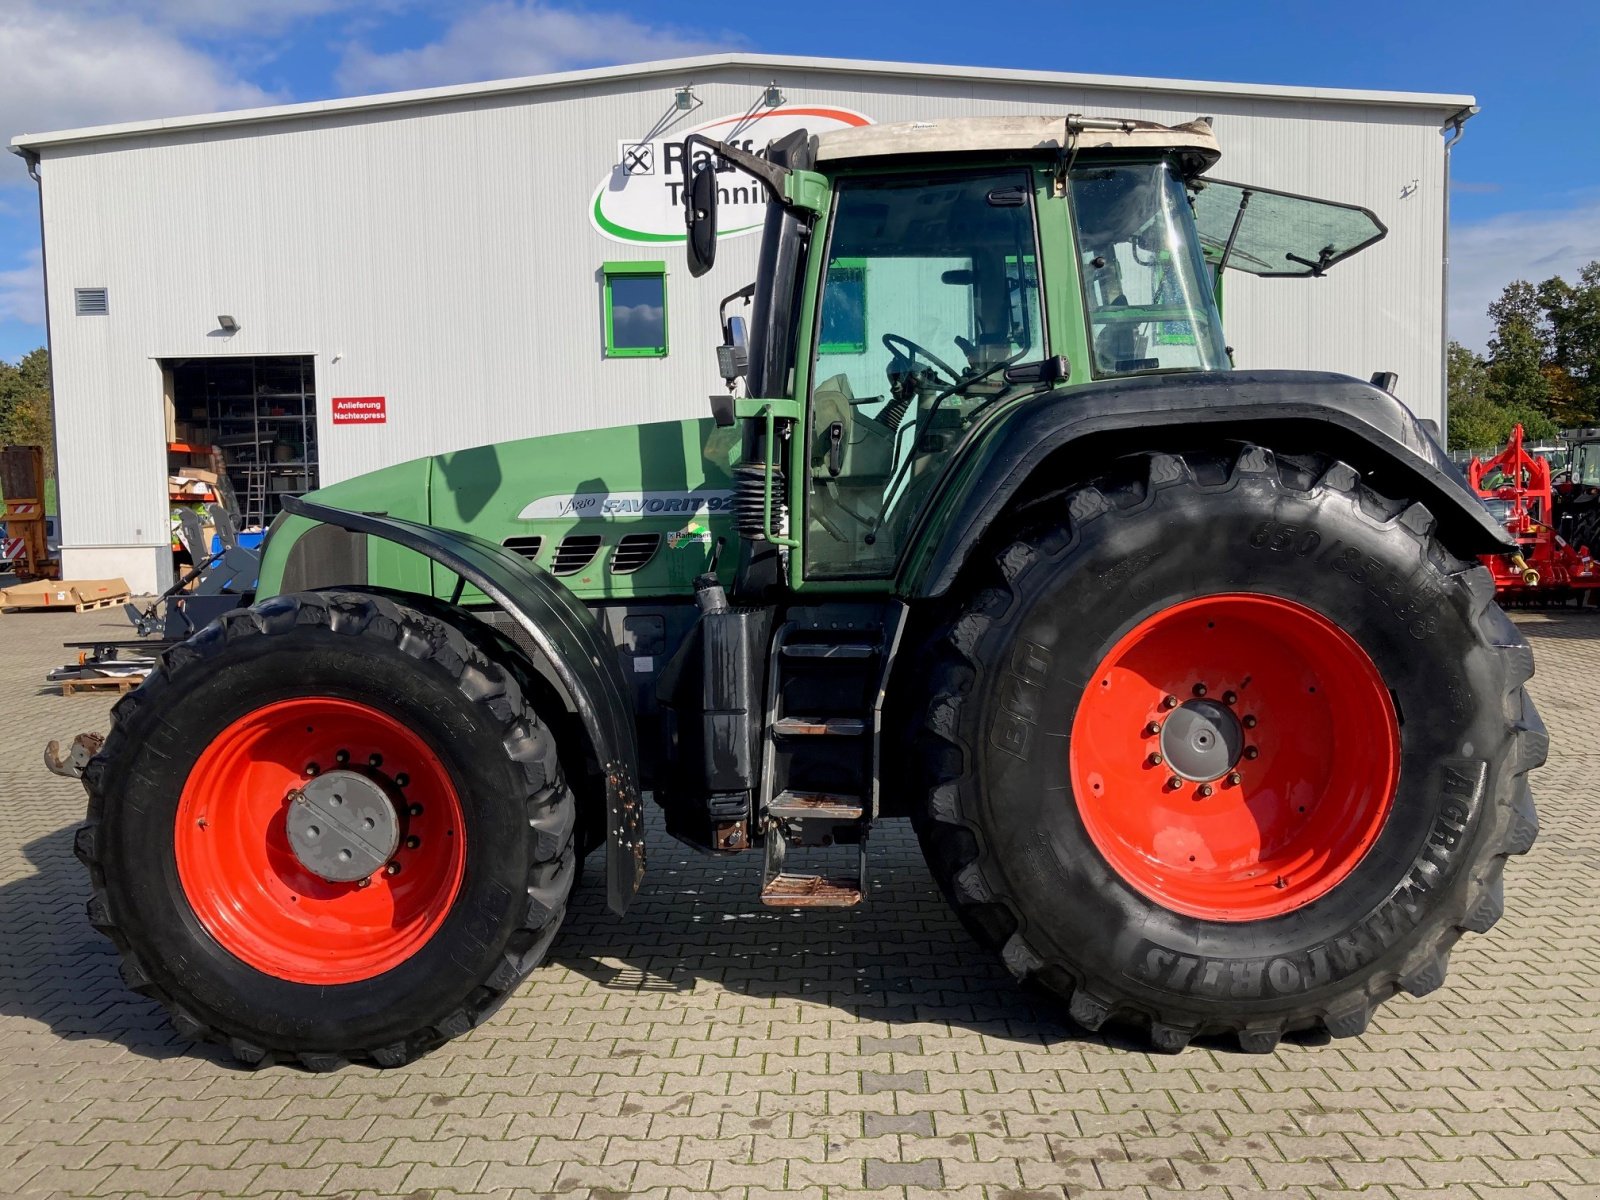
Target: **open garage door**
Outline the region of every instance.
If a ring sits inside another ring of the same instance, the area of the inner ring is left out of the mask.
[[[309,356],[260,356],[171,360],[163,363],[169,416],[169,489],[173,505],[192,506],[215,500],[234,508],[241,530],[264,530],[278,513],[284,496],[297,496],[318,487],[317,409],[313,358]]]

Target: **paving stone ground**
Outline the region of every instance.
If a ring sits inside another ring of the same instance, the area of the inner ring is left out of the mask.
[[[1600,614],[1536,613],[1517,617],[1536,649],[1535,695],[1553,736],[1551,764],[1535,778],[1543,837],[1507,874],[1505,919],[1457,946],[1443,990],[1387,1004],[1362,1039],[1288,1044],[1264,1057],[1204,1045],[1165,1057],[1075,1029],[1019,991],[951,920],[902,821],[875,838],[872,902],[845,914],[780,915],[756,905],[756,865],[700,860],[650,828],[651,873],[627,918],[610,916],[596,887],[581,894],[549,962],[484,1027],[407,1069],[312,1075],[288,1066],[246,1071],[175,1034],[155,1007],[122,987],[110,948],[84,920],[85,879],[70,852],[83,792],[39,766],[44,739],[104,727],[110,700],[50,695],[40,680],[69,638],[105,635],[120,619],[103,613],[0,615],[0,1194],[12,1196],[274,1196],[445,1200],[449,1197],[983,1197],[989,1200],[1106,1196],[1600,1196]]]

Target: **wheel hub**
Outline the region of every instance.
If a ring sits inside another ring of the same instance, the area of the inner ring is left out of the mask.
[[[1233,771],[1243,752],[1245,739],[1243,729],[1237,717],[1225,704],[1210,699],[1192,699],[1172,710],[1160,729],[1160,751],[1173,774],[1191,782],[1212,782]]]
[[[353,770],[335,769],[315,777],[290,793],[285,825],[289,845],[303,867],[328,882],[345,883],[365,879],[388,864],[399,845],[401,830],[397,805],[377,780]]]

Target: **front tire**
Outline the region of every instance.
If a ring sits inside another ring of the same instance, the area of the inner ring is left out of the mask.
[[[185,1035],[223,1043],[247,1064],[286,1057],[323,1071],[356,1059],[397,1066],[474,1026],[542,960],[561,922],[574,873],[574,798],[561,773],[555,740],[525,699],[513,673],[485,654],[449,623],[388,597],[352,592],[284,595],[227,615],[166,655],[146,683],[118,704],[106,742],[83,776],[91,801],[76,847],[92,876],[91,921],[115,941],[129,985],[162,1003]]]
[[[1143,1025],[1157,1049],[1178,1050],[1197,1034],[1234,1033],[1245,1050],[1269,1051],[1286,1031],[1322,1027],[1338,1037],[1362,1033],[1373,1008],[1401,990],[1420,996],[1441,984],[1449,951],[1462,930],[1485,931],[1500,917],[1504,858],[1528,851],[1538,828],[1525,774],[1543,762],[1548,739],[1522,687],[1532,672],[1531,650],[1496,605],[1488,572],[1447,552],[1425,507],[1375,493],[1343,463],[1243,447],[1229,453],[1140,456],[1120,474],[1060,497],[1062,519],[1033,524],[997,554],[935,642],[924,729],[927,799],[916,823],[932,871],[967,926],[1020,976],[1058,995],[1078,1022],[1092,1030],[1111,1020]]]

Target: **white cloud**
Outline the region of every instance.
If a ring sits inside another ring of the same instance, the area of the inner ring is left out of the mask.
[[[41,252],[35,248],[24,253],[24,266],[9,270],[0,270],[0,321],[13,320],[40,327],[44,326],[44,290]]]
[[[660,59],[706,53],[739,44],[743,40],[729,33],[713,36],[646,23],[624,14],[560,8],[539,0],[500,0],[468,12],[454,21],[438,41],[419,47],[383,53],[357,43],[347,48],[336,77],[345,92],[395,90],[543,73],[589,66]]]
[[[83,14],[101,18],[132,14],[152,24],[179,31],[187,35],[206,35],[213,32],[242,31],[257,35],[275,33],[303,19],[354,8],[388,10],[405,6],[408,0],[68,0],[68,6]]]
[[[1589,261],[1600,260],[1600,196],[1591,196],[1572,209],[1506,213],[1471,223],[1453,222],[1451,230],[1448,335],[1475,350],[1483,350],[1493,329],[1486,310],[1508,283],[1521,279],[1535,284],[1557,274],[1575,282],[1578,270]]]
[[[280,99],[247,82],[209,56],[136,15],[118,14],[93,3],[68,6],[13,0],[0,9],[0,141],[19,133],[255,106]]]

